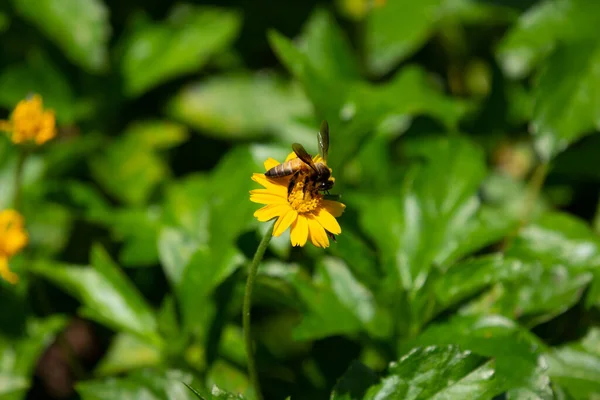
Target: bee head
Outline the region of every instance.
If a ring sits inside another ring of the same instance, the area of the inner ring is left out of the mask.
[[[316,164],[316,168],[318,172],[318,183],[317,187],[319,191],[325,191],[329,190],[333,187],[334,183],[333,179],[331,179],[331,172],[327,165],[323,163]]]

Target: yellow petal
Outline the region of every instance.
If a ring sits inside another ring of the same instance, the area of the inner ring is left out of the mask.
[[[292,224],[291,231],[290,239],[293,246],[304,246],[307,242],[309,230],[308,229],[308,221],[304,215],[298,215],[296,221]]]
[[[324,208],[320,208],[316,214],[314,214],[317,220],[321,225],[325,229],[330,232],[337,235],[341,233],[341,228],[339,224],[335,218]]]
[[[336,201],[328,200],[324,200],[323,199],[322,204],[325,208],[332,216],[336,217],[340,217],[344,211],[346,207],[344,204]]]
[[[292,153],[289,153],[285,160],[285,162],[289,161],[289,160],[297,158],[297,154],[296,156],[295,152],[290,152]]]
[[[297,211],[291,208],[289,208],[287,212],[279,217],[274,227],[273,236],[279,236],[288,229],[293,222],[297,219],[298,215]]]
[[[315,246],[325,248],[329,247],[329,240],[326,233],[324,229],[314,216],[310,214],[307,214],[308,218],[309,236],[310,240]]]
[[[282,215],[287,212],[290,206],[283,204],[269,204],[254,212],[254,216],[261,222],[265,222],[274,218]]]
[[[258,173],[254,173],[251,178],[254,181],[265,187],[268,190],[276,194],[287,197],[287,181],[282,179],[281,182],[273,181],[269,179],[263,174]]]
[[[18,281],[18,276],[10,270],[8,265],[8,261],[6,257],[0,257],[0,277],[6,281],[12,284],[16,284]]]
[[[272,158],[268,158],[264,163],[264,167],[266,171],[267,171],[281,163]]]
[[[269,191],[265,189],[256,189],[251,191],[250,192],[250,201],[261,204],[287,204],[287,199],[284,197]]]

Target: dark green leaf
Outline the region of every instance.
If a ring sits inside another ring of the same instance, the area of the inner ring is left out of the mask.
[[[14,6],[21,16],[35,25],[62,49],[66,56],[72,61],[88,71],[96,73],[106,70],[108,60],[107,47],[111,30],[108,10],[101,0],[43,0],[34,2],[27,0],[12,0]]]
[[[121,63],[121,69],[125,79],[125,88],[128,95],[137,96],[155,86],[180,75],[190,73],[199,69],[208,61],[209,57],[229,46],[236,37],[241,24],[241,19],[238,14],[229,10],[214,8],[204,8],[187,5],[178,5],[172,11],[166,22],[147,25],[135,31],[127,40]]]
[[[376,374],[362,363],[355,361],[350,366],[341,378],[337,382],[331,394],[330,400],[359,400],[363,399],[366,392],[370,386],[374,385],[378,382]]]

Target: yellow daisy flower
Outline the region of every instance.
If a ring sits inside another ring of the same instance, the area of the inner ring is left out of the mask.
[[[17,211],[10,209],[0,211],[0,277],[10,283],[15,284],[18,280],[18,276],[9,269],[8,263],[9,259],[22,250],[28,244],[28,236],[24,229],[24,221],[22,216]]]
[[[336,219],[342,214],[346,206],[339,202],[325,199],[321,193],[315,190],[303,192],[304,180],[299,178],[288,196],[288,186],[291,176],[274,179],[267,178],[263,173],[254,173],[252,179],[265,188],[250,191],[250,201],[265,205],[253,214],[260,222],[265,222],[274,218],[278,218],[274,226],[273,236],[279,236],[291,226],[291,242],[293,246],[304,246],[309,238],[315,246],[325,248],[329,246],[329,236],[341,234],[341,228]],[[266,171],[280,164],[271,157],[263,163]],[[295,153],[290,153],[285,161],[298,157]],[[315,163],[322,160],[319,155],[313,158]]]
[[[44,110],[41,96],[36,94],[24,100],[20,101],[12,112],[9,120],[0,120],[0,130],[9,132],[10,137],[13,143],[18,144],[29,142],[33,142],[39,146],[56,136],[56,127],[54,110]]]

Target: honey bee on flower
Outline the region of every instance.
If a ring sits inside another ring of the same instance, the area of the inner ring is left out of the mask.
[[[253,214],[261,223],[277,217],[272,236],[279,236],[291,226],[291,243],[295,246],[304,246],[309,238],[315,246],[325,248],[329,246],[329,238],[335,239],[335,235],[341,234],[341,228],[336,219],[344,212],[345,205],[337,201],[326,199],[324,193],[331,189],[335,183],[331,170],[327,165],[327,161],[329,145],[329,131],[328,124],[324,120],[318,135],[319,155],[312,157],[308,154],[302,145],[295,143],[292,147],[294,151],[288,155],[283,164],[271,158],[267,159],[264,164],[266,170],[265,174],[255,173],[251,178],[265,188],[250,191],[250,201],[265,205]]]

